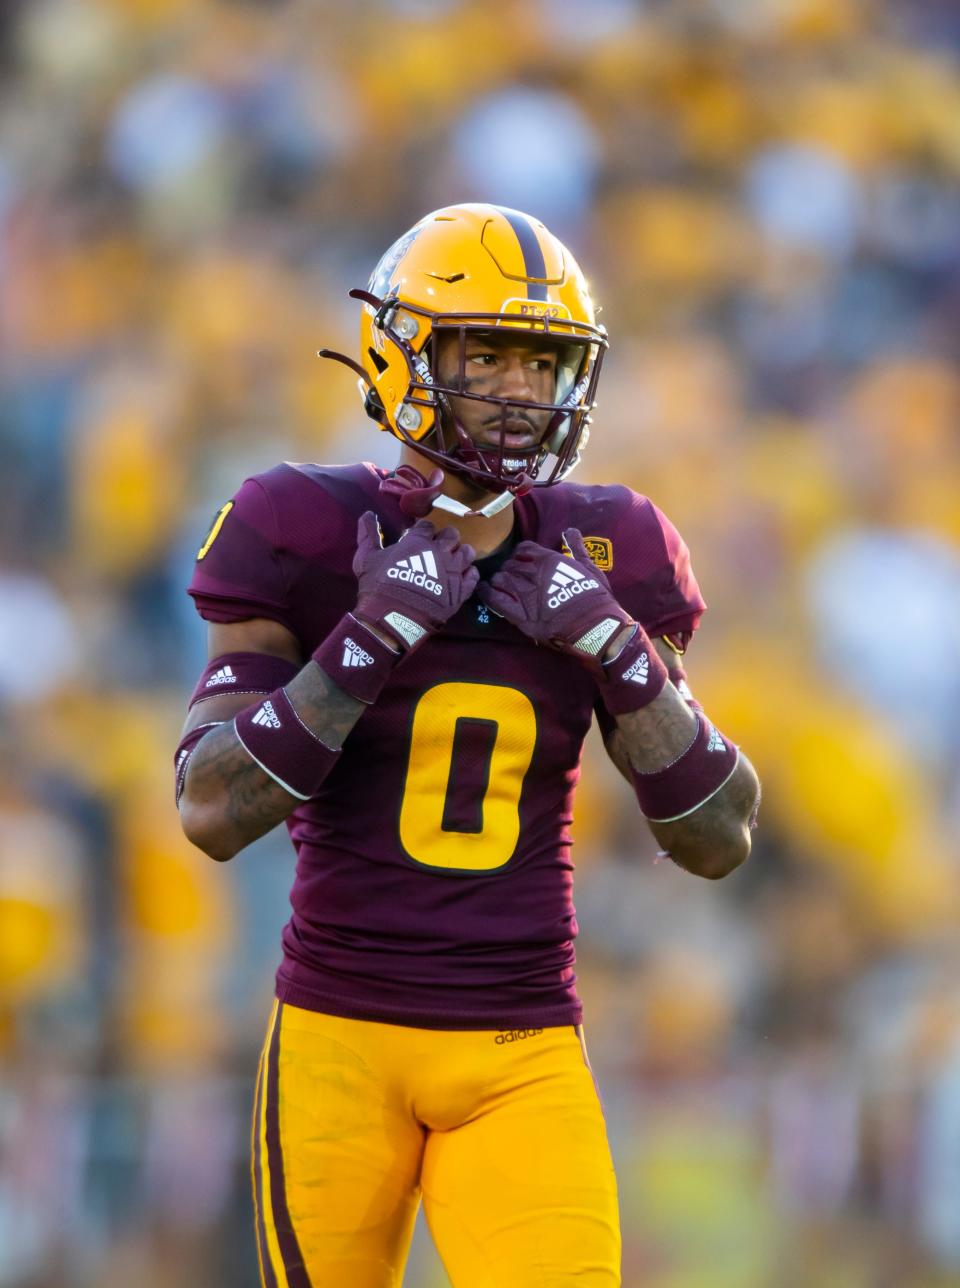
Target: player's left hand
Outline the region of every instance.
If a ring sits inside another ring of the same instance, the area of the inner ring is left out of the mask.
[[[534,641],[572,654],[585,661],[600,660],[612,637],[632,620],[615,598],[605,577],[590,560],[579,531],[572,528],[563,533],[563,540],[572,552],[572,559],[531,541],[521,542],[505,565],[487,583],[481,582],[476,593],[490,607]]]

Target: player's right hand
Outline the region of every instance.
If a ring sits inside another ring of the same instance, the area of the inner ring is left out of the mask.
[[[358,548],[352,564],[360,588],[354,614],[363,621],[390,634],[405,649],[413,648],[427,636],[441,628],[467,600],[477,584],[479,573],[473,565],[475,551],[471,546],[460,543],[459,534],[452,526],[437,530],[427,519],[420,519],[394,544],[385,548],[377,518],[371,510],[361,516],[358,525]]]

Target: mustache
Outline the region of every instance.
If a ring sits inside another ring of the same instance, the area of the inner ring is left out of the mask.
[[[529,415],[521,412],[512,412],[504,417],[498,413],[482,421],[483,428],[490,427],[498,430],[502,423],[521,423],[527,426],[532,432],[536,433],[538,428]]]

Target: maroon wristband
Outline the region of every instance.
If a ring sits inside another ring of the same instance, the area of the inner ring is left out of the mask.
[[[402,659],[403,654],[390,648],[351,613],[347,613],[312,654],[313,659],[340,690],[355,699],[368,705],[375,702],[395,666]]]
[[[249,652],[222,654],[208,662],[197,683],[189,702],[190,708],[207,698],[224,694],[246,694],[269,693],[274,689],[288,682],[297,674],[300,668],[291,661],[274,655]]]
[[[739,758],[739,751],[703,715],[698,715],[698,730],[693,742],[674,762],[662,769],[651,773],[642,773],[630,767],[638,803],[645,817],[652,822],[671,822],[690,814],[714,795],[733,773]]]
[[[234,722],[237,737],[246,752],[265,772],[291,794],[302,800],[309,800],[317,791],[337,760],[340,751],[329,747],[313,734],[301,720],[284,689],[279,687],[261,702],[239,713]]]
[[[668,679],[668,671],[642,626],[637,623],[635,631],[616,657],[603,663],[599,691],[609,712],[614,715],[624,714],[641,709],[655,699],[663,689]]]

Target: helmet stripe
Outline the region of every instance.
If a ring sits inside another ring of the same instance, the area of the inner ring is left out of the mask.
[[[528,279],[546,277],[545,259],[532,222],[520,212],[505,207],[495,207],[508,221],[517,237],[523,255],[525,275]],[[548,298],[546,284],[542,281],[527,281],[527,299],[546,302]]]

